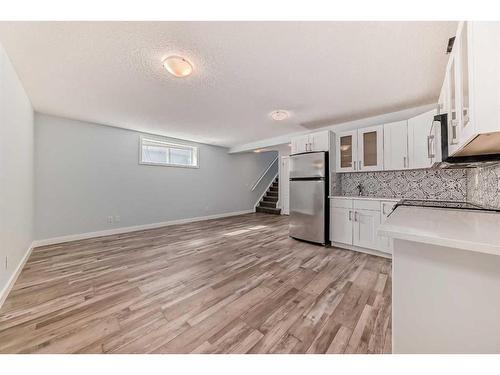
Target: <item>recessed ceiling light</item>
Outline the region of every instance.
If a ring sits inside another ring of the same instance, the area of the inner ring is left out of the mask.
[[[179,78],[188,76],[193,72],[193,67],[191,63],[186,59],[182,57],[178,56],[170,56],[163,60],[163,65],[166,70],[174,76]]]
[[[271,111],[270,116],[271,118],[276,121],[282,121],[288,118],[289,118],[290,114],[288,111],[282,110],[276,110],[272,112]]]

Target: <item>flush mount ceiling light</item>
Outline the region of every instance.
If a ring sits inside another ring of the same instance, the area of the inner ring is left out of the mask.
[[[182,57],[178,56],[170,56],[163,60],[163,65],[166,70],[173,75],[180,78],[188,76],[192,73],[193,67],[191,63],[186,59]]]
[[[282,121],[288,118],[289,118],[290,114],[288,111],[282,110],[276,110],[272,112],[271,111],[270,116],[271,118],[276,121]]]

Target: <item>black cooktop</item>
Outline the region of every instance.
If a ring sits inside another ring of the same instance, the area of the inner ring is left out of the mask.
[[[403,199],[396,204],[395,208],[399,206],[410,206],[427,207],[440,208],[457,209],[474,210],[487,211],[500,212],[500,208],[493,208],[479,205],[468,202],[462,201],[455,201],[433,200],[419,200]]]

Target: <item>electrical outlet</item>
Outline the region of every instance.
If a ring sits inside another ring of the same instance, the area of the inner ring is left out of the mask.
[[[107,221],[110,225],[111,224],[113,223],[113,216],[108,216]]]
[[[114,222],[119,223],[121,221],[121,217],[119,215],[115,215],[114,218]]]

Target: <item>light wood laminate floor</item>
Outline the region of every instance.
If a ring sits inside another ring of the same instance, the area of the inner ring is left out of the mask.
[[[288,238],[288,217],[258,213],[41,247],[34,249],[12,291],[0,311],[0,352],[11,353],[389,353],[391,348],[391,260],[341,249],[325,248]]]

